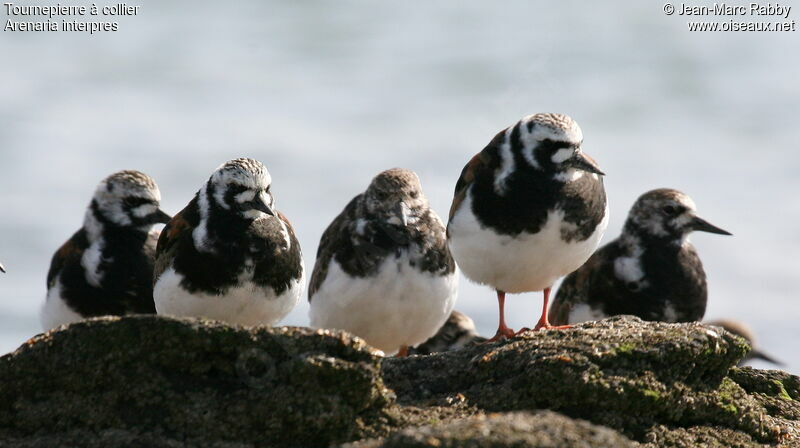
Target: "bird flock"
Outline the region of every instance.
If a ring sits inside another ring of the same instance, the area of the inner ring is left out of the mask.
[[[707,286],[702,264],[687,235],[693,231],[730,234],[699,217],[693,200],[675,189],[656,189],[643,194],[632,207],[620,237],[597,250],[610,219],[601,166],[583,151],[583,132],[574,120],[563,114],[543,113],[527,116],[497,134],[464,168],[457,182],[446,224],[431,207],[415,172],[397,168],[377,173],[363,192],[355,196],[324,230],[308,285],[309,315],[311,327],[348,330],[387,354],[425,353],[458,347],[478,338],[470,318],[453,310],[458,294],[458,268],[470,280],[493,288],[499,305],[498,331],[489,341],[511,338],[529,329],[511,330],[505,320],[505,294],[543,291],[543,309],[532,329],[567,329],[570,324],[620,314],[632,314],[646,320],[681,322],[701,320],[706,308]],[[47,296],[39,316],[45,330],[96,316],[145,313],[213,319],[248,326],[277,324],[300,302],[307,279],[301,248],[289,219],[278,210],[268,169],[258,160],[239,158],[220,165],[180,212],[171,217],[159,208],[161,196],[156,182],[144,173],[130,170],[114,173],[99,183],[86,211],[83,225],[53,256],[47,279]],[[550,306],[551,287],[563,276],[563,283]],[[152,227],[159,223],[167,224],[160,233]]]

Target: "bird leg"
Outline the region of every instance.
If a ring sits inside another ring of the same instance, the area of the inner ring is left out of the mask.
[[[551,289],[550,287],[544,289],[543,293],[544,297],[542,314],[538,322],[534,328],[534,330],[547,329],[567,329],[572,327],[570,325],[554,326],[549,323],[548,318],[549,297]]]
[[[399,350],[395,356],[398,357],[405,357],[409,356],[409,347],[406,345],[402,345]]]
[[[494,342],[503,339],[512,338],[515,334],[514,330],[513,330],[507,326],[505,320],[504,313],[505,291],[496,290],[499,307],[499,323],[497,331],[495,335],[490,339],[485,342]]]

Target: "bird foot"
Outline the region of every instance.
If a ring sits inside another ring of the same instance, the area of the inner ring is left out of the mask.
[[[534,330],[561,330],[568,329],[572,328],[572,325],[563,325],[555,326],[545,322],[539,322],[534,328]]]
[[[506,339],[510,339],[514,337],[517,333],[513,332],[515,331],[505,326],[499,327],[496,333],[492,338],[484,342],[489,343],[495,342]]]
[[[524,327],[522,328],[513,335],[516,336],[520,336],[522,333],[530,331],[531,329],[527,327]]]

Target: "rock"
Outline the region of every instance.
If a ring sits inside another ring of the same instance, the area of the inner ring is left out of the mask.
[[[541,411],[534,413],[515,413],[483,415],[436,426],[426,426],[402,430],[383,440],[374,440],[345,445],[341,448],[474,448],[490,447],[495,448],[516,447],[547,448],[633,447],[638,445],[615,431],[583,421],[572,419],[550,411]]]
[[[564,331],[530,332],[504,343],[482,345],[426,357],[386,360],[383,365],[384,381],[397,393],[400,403],[412,404],[459,393],[464,395],[466,402],[482,410],[494,412],[540,409],[551,409],[572,417],[617,429],[630,438],[642,442],[652,439],[651,432],[665,428],[715,427],[742,433],[748,438],[761,443],[777,443],[800,434],[800,425],[789,409],[779,412],[765,403],[764,399],[752,395],[727,374],[749,350],[743,339],[721,330],[696,323],[678,324],[644,322],[630,315],[579,325]],[[780,403],[793,410],[800,404],[793,400]]]
[[[241,328],[213,322],[146,316],[90,320],[35,337],[13,353],[0,358],[0,446],[44,447],[55,446],[102,446],[321,447],[351,443],[350,447],[447,446],[656,446],[800,446],[800,378],[783,372],[734,367],[749,349],[743,339],[717,328],[702,325],[653,323],[626,316],[576,326],[571,330],[532,332],[502,343],[471,345],[451,352],[405,358],[381,358],[360,339],[344,333],[295,328]]]
[[[364,342],[346,334],[297,328],[245,329],[218,323],[147,316],[120,318],[102,318],[72,325],[65,330],[48,332],[33,339],[11,354],[0,359],[0,438],[47,441],[81,439],[80,446],[116,446],[143,433],[162,441],[160,446],[170,446],[171,441],[198,440],[204,445],[257,444],[276,446],[318,446],[377,435],[387,419],[386,409],[392,402],[392,393],[383,386],[379,371],[380,360]]]

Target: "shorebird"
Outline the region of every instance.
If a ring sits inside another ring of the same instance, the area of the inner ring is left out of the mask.
[[[388,354],[396,352],[402,356],[408,353],[408,347],[421,343],[436,333],[451,312],[457,297],[457,276],[454,262],[446,243],[445,228],[439,217],[430,207],[415,173],[404,169],[391,169],[378,174],[363,193],[356,196],[332,222],[322,236],[309,288],[310,318],[312,327],[343,329],[363,338],[370,344]]]
[[[639,197],[631,209],[621,235],[595,253],[586,264],[564,280],[550,311],[550,320],[559,324],[582,322],[622,314],[631,314],[650,321],[682,322],[699,321],[705,313],[707,296],[706,276],[697,251],[687,238],[694,230],[726,235],[730,233],[697,216],[695,203],[690,197],[679,191],[671,189],[655,189]]]
[[[728,319],[722,319],[718,320],[706,322],[706,324],[720,327],[745,339],[751,347],[750,351],[739,363],[740,366],[754,359],[759,359],[780,366],[784,366],[783,362],[761,350],[757,341],[754,331],[744,323],[739,321]]]
[[[465,166],[456,185],[448,225],[449,246],[463,273],[473,281],[491,286],[496,290],[500,315],[497,333],[491,340],[512,336],[516,333],[505,324],[504,307],[506,293],[543,291],[544,299],[543,311],[534,329],[552,328],[547,318],[550,289],[556,280],[580,267],[597,247],[609,221],[607,203],[600,167],[582,151],[583,136],[578,124],[566,115],[546,113],[527,116],[496,135],[487,146]]]
[[[436,334],[423,343],[411,349],[412,354],[424,355],[461,349],[469,344],[485,342],[486,338],[481,337],[477,332],[474,322],[470,317],[454,309],[450,316]]]
[[[287,218],[276,209],[269,171],[260,161],[240,157],[225,163],[215,170],[208,180],[186,207],[167,224],[158,242],[154,281],[154,299],[158,313],[177,316],[202,317],[248,326],[273,325],[287,315],[299,301],[303,289],[304,270],[301,250],[293,229]]]
[[[95,316],[155,312],[152,294],[153,262],[158,231],[152,229],[153,225],[167,222],[170,217],[160,209],[160,193],[154,179],[138,171],[127,170],[115,173],[100,182],[86,211],[83,225],[53,256],[47,278],[47,297],[40,313],[41,324],[45,330]]]

